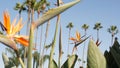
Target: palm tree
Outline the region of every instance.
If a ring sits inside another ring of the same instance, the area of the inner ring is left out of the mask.
[[[109,29],[108,27],[108,32],[110,33],[112,38],[111,41],[111,47],[113,43],[113,39],[114,37],[118,32],[117,26],[112,25],[112,27],[111,25]]]
[[[39,54],[38,51],[36,51],[33,53],[33,68],[35,68],[36,65],[36,68],[38,68],[39,65]],[[35,64],[37,64],[35,65]]]
[[[44,2],[44,0],[39,0],[41,1],[37,2],[36,3],[34,6],[34,11],[38,12],[37,13],[37,18],[41,17],[40,16],[40,12],[43,10],[41,8]],[[38,27],[36,31],[36,36],[35,41],[36,39],[35,44],[35,49],[37,44],[37,39]],[[42,32],[41,33],[40,37],[41,36],[42,38]],[[42,31],[42,28],[41,26],[41,31]],[[41,38],[40,38],[41,40],[43,39]],[[41,42],[40,45],[41,47]]]
[[[70,23],[65,27],[69,29],[69,33],[68,44],[68,50],[67,48],[68,52],[68,56],[69,54],[69,37],[70,39],[71,30],[73,27],[73,25],[71,21]]]
[[[34,7],[34,10],[37,11],[38,17],[39,18],[41,12],[43,14],[47,6],[48,8],[50,6],[49,2],[46,1],[48,0],[41,0],[37,2],[36,3]],[[42,40],[43,34],[42,36],[43,32],[43,26],[41,26],[40,40],[40,48],[39,57],[41,58],[41,60],[40,58],[39,60],[39,64],[40,64],[40,59],[41,61],[44,61],[42,59],[41,57],[45,56],[44,55],[44,46],[43,47],[43,52],[41,56],[41,53]],[[48,31],[47,33],[49,25],[49,21],[48,21],[46,29],[45,37],[45,41],[44,44],[45,46],[46,45],[46,41],[47,35]],[[37,39],[37,35],[38,29],[37,27],[36,34],[36,40],[35,47],[36,49]],[[40,67],[41,65],[41,68],[42,68],[42,66],[41,64]]]
[[[99,40],[99,30],[104,27],[100,25],[102,24],[100,23],[96,23],[93,28],[93,29],[97,30],[97,40]]]
[[[82,27],[83,28],[85,33],[84,33],[86,37],[86,32],[89,27],[89,25],[85,24],[83,24]]]
[[[25,3],[21,4],[19,2],[15,4],[17,5],[14,7],[14,10],[17,10],[19,13],[19,18],[21,18],[21,12],[26,10]]]
[[[40,66],[44,63],[45,63],[46,60],[49,60],[50,56],[48,55],[44,55],[42,58],[41,56],[42,60],[40,60],[39,53],[40,52],[36,51],[33,53],[33,68],[40,68]],[[39,62],[40,62],[40,63],[39,64]]]
[[[85,37],[86,39],[87,30],[89,27],[89,25],[85,24],[83,24],[82,27],[83,31],[84,30]],[[83,49],[82,62],[82,67],[84,63],[84,58],[85,46],[85,41],[84,44]]]
[[[18,11],[19,13],[19,18],[21,18],[21,15],[22,11],[27,11],[26,4],[24,1],[22,4],[18,2],[17,4],[16,2],[16,7],[15,5],[14,10]],[[25,49],[27,48],[24,48],[23,52],[24,50],[24,55],[23,60],[24,58],[24,64],[25,62],[26,54],[26,50]],[[19,33],[20,35],[20,32]],[[22,48],[22,47],[21,46],[21,48]]]

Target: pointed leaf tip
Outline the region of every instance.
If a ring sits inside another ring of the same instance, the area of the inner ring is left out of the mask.
[[[2,53],[2,56],[5,66],[9,65],[9,59],[5,53]]]
[[[93,40],[90,40],[88,48],[88,52],[87,61],[87,67],[90,68],[106,68],[106,61],[104,56],[96,45]]]
[[[62,66],[61,68],[74,68],[76,62],[78,57],[77,55],[71,55],[65,62]]]
[[[47,11],[47,12],[43,14],[43,16],[39,18],[36,22],[34,26],[36,27],[34,28],[36,28],[43,24],[47,21],[51,19],[61,13],[65,11],[66,10],[79,2],[81,1],[79,0],[75,0],[75,1],[62,5],[56,8],[51,9]]]

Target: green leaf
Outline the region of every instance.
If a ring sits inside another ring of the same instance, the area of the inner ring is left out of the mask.
[[[58,67],[60,68],[60,63],[61,65],[60,60],[62,56],[62,29],[60,24],[60,28],[59,39],[59,56],[58,63]]]
[[[119,62],[120,58],[120,49],[119,48],[120,46],[117,40],[116,42],[115,40],[114,44],[110,49],[110,51],[116,63],[116,67],[117,66],[120,68],[120,60]]]
[[[75,1],[65,4],[56,8],[51,9],[47,11],[47,12],[43,14],[43,16],[38,19],[35,23],[35,28],[36,28],[43,24],[47,21],[51,19],[64,11],[76,4],[81,0],[75,0]]]
[[[33,25],[31,25],[30,30],[29,41],[30,39],[28,49],[28,58],[27,63],[28,61],[27,66],[28,68],[32,68],[32,56],[33,44],[33,39],[34,41],[33,37],[34,39],[34,34]]]
[[[5,68],[10,68],[14,67],[14,66],[13,62],[12,64],[8,57],[5,53],[2,53],[3,63],[4,61]]]
[[[50,56],[48,55],[44,55],[40,61],[40,66],[45,63],[45,61],[50,59]]]
[[[71,56],[70,56],[62,66],[61,68],[74,68],[74,66],[77,60],[78,56],[77,55],[73,55]]]
[[[16,6],[13,8],[16,10],[20,9],[22,5],[18,2],[17,4],[16,2]]]
[[[2,55],[5,66],[8,66],[9,64],[9,59],[4,52],[3,54],[2,52]]]
[[[54,36],[54,38],[52,42],[52,46],[51,44],[52,47],[50,53],[49,66],[49,68],[53,68],[52,64],[54,63],[52,63],[53,59],[54,52],[56,41],[58,30],[58,23],[57,21],[56,26]]]
[[[120,58],[120,54],[119,54],[114,50],[116,49],[110,48],[111,51],[110,51],[113,57],[116,62],[118,67],[120,68],[120,60],[119,62]]]
[[[62,30],[60,25],[60,29],[59,40],[59,56],[61,59],[62,53]]]
[[[53,58],[52,62],[53,66],[52,64],[52,68],[58,68],[57,64]]]
[[[42,24],[48,20],[56,16],[57,15],[58,15],[56,25],[54,37],[52,47],[50,53],[49,67],[49,68],[53,68],[52,63],[53,65],[52,60],[53,62],[53,57],[54,51],[56,40],[58,28],[58,25],[60,21],[60,15],[59,14],[67,9],[71,7],[80,1],[78,0],[72,2],[61,6],[50,10],[41,17],[40,20],[37,21],[40,21],[35,23],[35,28]]]
[[[106,61],[104,56],[101,52],[97,46],[94,42],[93,40],[90,40],[88,47],[88,51],[87,60],[87,68],[106,68]]]

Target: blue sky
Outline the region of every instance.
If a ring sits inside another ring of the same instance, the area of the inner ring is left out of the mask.
[[[81,28],[82,25],[84,24],[88,24],[90,26],[88,32],[87,30],[87,35],[91,35],[94,40],[96,40],[96,30],[93,30],[94,25],[96,22],[100,22],[101,23],[103,27],[100,31],[100,39],[102,42],[100,46],[99,47],[102,52],[106,51],[104,50],[109,50],[109,47],[111,43],[111,36],[107,31],[107,29],[112,25],[116,25],[120,30],[120,24],[119,26],[120,20],[120,7],[119,9],[120,4],[120,0],[81,0],[81,2],[69,9],[61,14],[61,20],[62,30],[63,46],[63,50],[65,54],[63,55],[62,64],[66,59],[67,50],[68,28],[67,30],[66,26],[69,22],[73,22],[74,28],[72,30],[71,36],[75,36],[75,33],[77,29],[83,36],[84,32]],[[1,0],[0,3],[1,8],[0,9],[0,21],[4,22],[2,17],[3,11],[8,10],[11,16],[11,22],[14,19],[17,14],[18,16],[18,12],[13,9],[13,8],[17,2],[21,2],[21,0]],[[56,20],[56,18],[55,18],[51,20],[49,31],[47,42],[48,45],[53,39],[54,32]],[[7,47],[2,44],[0,44],[0,48],[1,48],[0,52],[1,56],[0,57],[0,61],[2,61],[2,52],[5,52],[5,47]],[[81,58],[82,52],[83,44],[81,44],[78,48],[78,50],[77,55],[78,53]],[[55,55],[55,59],[57,62],[58,52],[58,43],[56,43]],[[25,12],[23,12],[22,15],[23,18],[26,23],[27,17],[27,13]],[[66,3],[74,0],[63,0],[65,4]],[[51,3],[52,7],[55,2],[55,0],[50,0],[48,1],[52,1],[52,5]],[[119,32],[116,36],[117,36],[119,40],[120,37],[120,33]],[[89,40],[87,40],[86,43],[86,53],[87,51],[87,45]],[[70,45],[70,51],[72,51],[72,49],[73,45]],[[0,62],[1,65],[0,66],[2,66],[1,68],[3,68],[3,63],[4,62]],[[78,62],[76,65],[76,68],[78,68],[79,64]],[[43,31],[46,29],[44,27]],[[23,35],[25,33],[23,30]],[[42,26],[45,27],[47,25]],[[24,30],[25,28],[22,29]],[[44,34],[43,37],[44,39]],[[49,53],[48,50],[47,52]],[[70,42],[72,42],[71,40]]]

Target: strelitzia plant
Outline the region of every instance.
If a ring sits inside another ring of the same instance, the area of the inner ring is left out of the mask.
[[[79,45],[89,38],[90,37],[87,37],[83,39],[82,39],[84,36],[81,37],[80,33],[77,31],[76,32],[76,37],[72,37],[69,39],[73,41],[72,45],[73,44],[75,44],[73,48],[72,55],[74,51],[77,50],[77,46]]]
[[[62,5],[56,8],[51,9],[44,13],[42,17],[41,17],[37,20],[36,21],[32,21],[32,23],[30,27],[30,29],[29,40],[26,40],[25,38],[26,36],[17,35],[17,32],[19,32],[23,26],[21,22],[22,21],[21,19],[19,23],[18,21],[18,23],[15,27],[15,24],[10,25],[10,23],[7,23],[5,27],[5,24],[4,26],[6,29],[7,34],[5,35],[0,34],[0,42],[3,43],[8,46],[15,50],[18,57],[19,59],[20,57],[18,53],[18,49],[19,50],[16,45],[16,42],[18,42],[25,46],[28,46],[28,49],[27,60],[28,58],[27,63],[27,68],[32,68],[32,57],[33,59],[32,55],[34,54],[32,54],[33,50],[32,52],[33,48],[33,44],[34,38],[33,40],[34,36],[34,30],[39,27],[39,26],[43,24],[54,17],[58,15],[69,8],[78,3],[80,0],[75,0],[75,1]],[[56,41],[57,29],[55,29],[55,35],[53,41],[55,42],[52,44],[52,48],[50,53],[50,57],[49,62],[50,60],[49,66],[50,66],[49,68],[57,67],[54,60],[53,61],[53,56],[55,44]],[[25,67],[21,59],[19,60],[22,66],[22,68],[26,68]],[[7,22],[10,22],[10,18],[8,18]],[[9,16],[8,14],[5,19]]]
[[[44,24],[47,21],[60,14],[61,13],[79,2],[80,0],[76,0],[72,2],[63,5],[56,8],[51,9],[46,12],[46,13],[43,14],[43,16],[39,18],[37,21],[35,21],[35,23],[32,23],[32,25],[31,24],[30,35],[29,35],[30,37],[29,37],[29,48],[28,48],[28,64],[27,64],[28,68],[31,68],[32,67],[32,48],[33,48],[32,42],[33,43],[33,37],[34,37],[34,29],[38,28],[40,25]],[[52,44],[52,49],[50,53],[50,60],[49,59],[50,63],[49,63],[49,68],[52,68],[53,67],[53,64],[52,63],[54,63],[52,62],[53,54],[54,53],[55,41],[56,41],[54,37],[54,40],[53,39],[54,43]],[[57,30],[57,29],[56,29]],[[56,34],[56,33],[55,33]],[[55,36],[56,37],[56,36]],[[52,63],[51,63],[52,62]],[[51,63],[51,64],[50,63]]]
[[[16,23],[16,17],[12,23],[10,21],[10,16],[8,11],[6,11],[3,13],[3,17],[4,21],[2,26],[3,26],[5,30],[3,30],[7,33],[5,35],[1,34],[0,35],[0,42],[13,49],[15,52],[23,68],[24,68],[24,65],[18,53],[19,50],[17,46],[16,47],[17,43],[15,42],[17,42],[23,45],[24,46],[28,46],[28,43],[29,45],[27,38],[26,40],[27,36],[21,35],[17,35],[17,33],[21,30],[23,26],[22,22],[22,18],[19,20],[17,24]]]
[[[24,36],[24,35],[17,35],[17,33],[22,29],[23,26],[23,24],[22,24],[22,18],[18,21],[18,23],[16,24],[16,19],[14,19],[14,21],[12,22],[12,24],[10,23],[10,16],[9,13],[6,11],[3,14],[4,23],[3,23],[4,28],[7,29],[5,31],[6,32],[6,37],[14,41],[15,40],[16,42],[18,42],[24,46],[28,46],[28,40],[26,40],[27,36]],[[16,25],[15,25],[16,24]]]
[[[81,36],[79,32],[77,30],[76,32],[76,37],[71,37],[70,40],[74,41],[74,44],[77,44],[80,40],[81,42]]]

